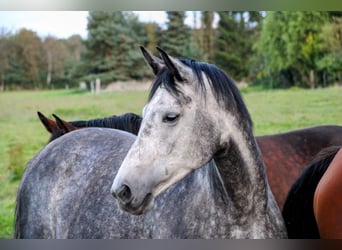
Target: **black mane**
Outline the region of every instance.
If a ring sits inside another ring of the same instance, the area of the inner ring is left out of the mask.
[[[115,115],[107,117],[89,120],[85,120],[71,121],[70,124],[78,128],[95,127],[100,127],[116,129],[126,131],[135,135],[137,135],[139,131],[142,120],[140,116],[133,113],[127,113],[120,116]],[[66,132],[59,129],[54,130],[51,135],[49,141],[50,142],[64,135]]]
[[[185,59],[181,58],[180,61],[185,65],[191,68],[198,80],[199,85],[194,87],[200,90],[203,94],[205,90],[204,80],[202,73],[203,71],[210,84],[212,90],[218,102],[224,105],[226,109],[232,112],[240,114],[240,118],[244,123],[249,125],[248,127],[252,128],[252,121],[249,113],[244,103],[241,95],[237,87],[231,78],[223,71],[217,67],[215,65],[203,62],[198,62],[191,59]],[[164,86],[168,91],[176,97],[183,95],[175,82],[175,76],[165,67],[159,71],[153,84],[149,95],[149,101],[151,99],[157,90],[160,86]],[[186,84],[185,80],[181,83]]]
[[[142,119],[141,117],[133,113],[127,113],[119,116],[113,115],[113,116],[96,119],[85,121],[75,121],[69,122],[73,125],[77,127],[101,127],[117,129],[129,132],[134,134],[137,135],[139,131]]]

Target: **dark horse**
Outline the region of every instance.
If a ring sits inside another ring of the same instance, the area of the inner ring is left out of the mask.
[[[286,238],[286,230],[281,214],[268,184],[262,157],[253,136],[251,119],[239,92],[235,85],[225,73],[213,65],[170,57],[159,48],[163,60],[155,57],[142,49],[145,57],[157,75],[151,91],[149,101],[144,110],[143,120],[137,137],[117,130],[101,128],[90,128],[78,130],[61,137],[46,145],[28,164],[18,191],[16,221],[16,236],[27,238],[194,238]],[[121,209],[114,205],[110,196],[110,189]]]
[[[67,133],[77,129],[89,127],[98,127],[111,128],[126,131],[131,133],[137,135],[139,130],[142,118],[135,114],[131,113],[127,113],[119,116],[115,115],[107,117],[89,120],[81,120],[68,122],[61,119],[57,115],[53,114],[54,120],[48,118],[38,111],[37,113],[40,120],[46,129],[50,134],[49,142],[50,142]]]
[[[341,214],[342,204],[342,153],[341,146],[333,146],[322,150],[308,166],[296,181],[291,188],[286,199],[282,213],[284,218],[288,233],[289,238],[305,239],[314,238],[342,238],[342,218]]]
[[[266,167],[268,178],[272,191],[279,206],[282,209],[287,194],[291,186],[299,176],[303,170],[313,159],[320,150],[327,147],[335,145],[342,145],[342,126],[324,125],[295,130],[284,133],[261,136],[257,136],[256,140],[262,154]],[[50,119],[38,112],[39,117],[46,128],[51,134],[50,141],[64,134],[77,129],[85,127],[103,127],[120,129],[137,135],[141,124],[142,118],[135,114],[129,113],[119,116],[113,116],[86,121],[77,121],[67,122],[54,115],[56,121]]]

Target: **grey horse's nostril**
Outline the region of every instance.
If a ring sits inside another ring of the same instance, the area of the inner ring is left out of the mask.
[[[126,185],[122,185],[120,189],[119,188],[118,192],[113,193],[113,196],[119,200],[123,203],[126,204],[130,202],[131,201],[131,197],[132,197],[130,188]]]

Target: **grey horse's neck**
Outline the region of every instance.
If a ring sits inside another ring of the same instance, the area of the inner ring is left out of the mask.
[[[229,203],[234,206],[228,206],[235,211],[232,211],[240,215],[248,215],[253,216],[259,213],[263,213],[267,210],[268,192],[268,186],[265,171],[265,169],[260,152],[253,135],[251,133],[242,133],[244,136],[244,141],[237,137],[232,138],[215,154],[214,159],[221,177],[224,188],[226,192],[226,196]],[[248,218],[245,216],[237,216],[243,220]],[[241,223],[245,223],[242,220]]]
[[[218,142],[213,158],[218,172],[222,187],[215,190],[222,197],[227,197],[222,200],[228,204],[225,209],[227,215],[234,219],[234,223],[232,233],[232,238],[286,238],[286,230],[278,207],[270,188],[267,180],[266,171],[260,150],[257,145],[252,128],[252,124],[241,117],[231,114],[222,109],[222,112],[212,116],[211,118],[216,126]]]

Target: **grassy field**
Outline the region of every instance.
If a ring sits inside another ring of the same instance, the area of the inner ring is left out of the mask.
[[[147,91],[138,91],[103,93],[96,96],[89,93],[76,90],[58,90],[54,91],[42,91],[10,92],[0,93],[0,159],[2,159],[0,163],[0,238],[11,238],[13,234],[13,219],[15,195],[19,183],[18,174],[25,165],[47,142],[49,135],[38,119],[36,112],[40,111],[51,118],[51,113],[55,113],[65,120],[76,120],[98,118],[128,112],[133,112],[139,114],[147,99]],[[326,89],[307,90],[299,89],[263,91],[253,91],[249,89],[242,89],[243,95],[254,122],[255,134],[259,135],[277,133],[299,128],[327,124],[333,124],[342,125],[342,88],[335,87]]]

